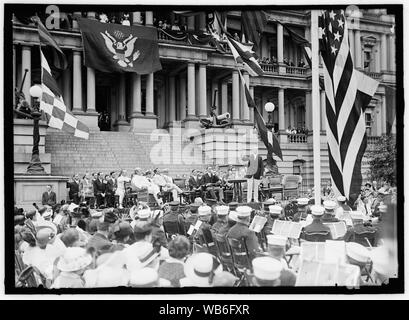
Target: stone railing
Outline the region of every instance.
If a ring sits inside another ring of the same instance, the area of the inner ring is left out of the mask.
[[[291,74],[304,75],[306,72],[307,68],[302,67],[286,66],[286,72],[287,74]]]
[[[287,134],[287,142],[290,143],[307,143],[307,135],[305,134]]]
[[[271,73],[278,73],[278,65],[276,64],[273,65],[273,64],[260,63],[260,66],[264,72]]]
[[[373,72],[365,71],[365,75],[366,74],[372,78],[378,80],[380,80],[382,77],[382,73],[377,72]]]

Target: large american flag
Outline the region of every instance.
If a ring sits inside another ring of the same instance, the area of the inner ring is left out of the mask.
[[[347,24],[343,10],[323,11],[319,18],[319,34],[320,50],[323,60],[324,83],[326,96],[326,108],[328,149],[330,169],[334,192],[338,195],[343,195],[352,203],[358,195],[362,184],[361,163],[367,144],[366,129],[364,115],[365,109],[377,89],[378,82],[360,72],[357,72],[354,68],[349,46]]]
[[[69,110],[66,106],[63,100],[62,95],[56,81],[53,77],[48,63],[40,48],[41,58],[41,77],[42,95],[40,99],[40,109],[44,111],[49,126],[55,128],[71,133],[75,136],[85,139],[89,139],[89,128],[77,119]]]

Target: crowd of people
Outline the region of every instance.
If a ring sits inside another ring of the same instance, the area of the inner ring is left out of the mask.
[[[387,255],[391,248],[384,249],[392,238],[390,224],[393,208],[396,201],[396,190],[385,183],[379,188],[373,183],[366,183],[358,200],[352,207],[348,206],[346,197],[335,197],[329,184],[322,189],[322,204],[315,205],[313,200],[314,190],[302,198],[283,199],[277,200],[273,197],[263,202],[238,203],[231,201],[225,204],[223,184],[229,181],[228,175],[236,177],[238,173],[231,167],[222,177],[217,176],[219,168],[209,167],[203,172],[194,169],[185,186],[197,192],[193,201],[179,201],[179,188],[173,182],[166,169],[143,172],[138,167],[129,178],[125,170],[104,175],[100,173],[87,174],[80,180],[77,173],[69,183],[69,202],[55,203],[55,194],[49,185],[42,198],[42,206],[31,210],[15,209],[16,286],[40,285],[52,289],[65,288],[124,287],[152,287],[221,286],[225,287],[242,286],[295,286],[299,275],[300,261],[295,253],[302,242],[323,242],[333,239],[328,223],[343,222],[347,224],[347,233],[338,239],[355,245],[347,247],[348,262],[359,266],[362,273],[360,285],[385,284],[391,273],[390,261]],[[123,206],[116,198],[122,199],[125,192],[125,181],[136,187],[144,187],[158,197],[160,188],[166,188],[174,195],[166,202],[157,197],[157,206],[151,207],[143,201],[137,201],[130,207]],[[304,224],[298,240],[271,233],[276,220],[298,222]],[[244,244],[248,264],[244,269],[238,268],[234,259],[229,262],[223,254],[227,250],[234,251],[234,240]],[[361,208],[361,200],[366,206],[365,219],[347,223],[353,213]],[[250,225],[257,215],[267,219],[261,230],[256,230]],[[369,278],[363,278],[364,272],[370,259],[372,264]],[[295,258],[288,259],[290,250]],[[369,206],[365,199],[371,199]]]

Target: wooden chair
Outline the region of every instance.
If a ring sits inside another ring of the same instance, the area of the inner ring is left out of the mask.
[[[216,244],[219,258],[222,263],[223,267],[228,271],[231,272],[237,276],[234,266],[232,255],[229,244],[227,242],[225,237],[217,233],[213,239]]]
[[[240,240],[232,238],[227,238],[228,243],[230,248],[230,250],[232,253],[233,263],[235,270],[236,274],[238,274],[242,275],[245,271],[246,270],[252,270],[251,259],[249,255],[248,250],[245,240],[246,239],[240,239]]]
[[[302,182],[302,177],[299,175],[284,175],[281,185],[282,184],[283,192],[283,197],[287,197],[288,193],[294,192],[298,198],[299,194],[299,189]]]
[[[273,177],[269,177],[268,182],[269,180],[269,190],[270,196],[275,195],[273,194],[279,193],[281,197],[281,201],[282,200],[284,196],[283,193],[283,187],[282,180],[283,180],[282,176],[277,176]]]

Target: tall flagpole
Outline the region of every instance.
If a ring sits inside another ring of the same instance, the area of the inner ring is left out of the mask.
[[[318,18],[319,10],[311,10],[311,36],[312,66],[312,113],[313,135],[313,157],[314,179],[314,192],[315,204],[320,205],[321,203],[321,177],[320,154],[320,106],[319,83],[319,53],[318,30]]]

